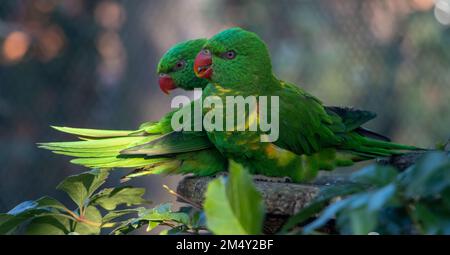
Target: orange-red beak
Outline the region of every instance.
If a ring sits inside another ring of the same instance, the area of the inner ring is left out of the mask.
[[[165,74],[160,74],[159,79],[159,84],[160,88],[165,94],[169,94],[169,91],[173,90],[177,88],[173,80],[169,75]]]
[[[194,62],[194,71],[197,77],[201,78],[210,79],[213,73],[212,64],[212,56],[209,50],[203,50],[198,53]]]

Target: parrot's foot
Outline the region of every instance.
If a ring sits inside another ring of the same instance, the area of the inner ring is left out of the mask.
[[[254,175],[252,176],[254,181],[261,181],[270,182],[287,183],[292,183],[292,179],[288,177],[272,177],[261,175]]]

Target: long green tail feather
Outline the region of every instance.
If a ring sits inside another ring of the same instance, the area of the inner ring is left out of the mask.
[[[160,135],[152,135],[154,136],[128,137],[111,138],[96,140],[77,141],[65,142],[58,142],[42,143],[38,144],[40,148],[48,149],[49,150],[73,152],[88,152],[92,153],[99,152],[104,152],[119,151],[131,147],[147,143],[158,138]]]
[[[209,153],[203,153],[198,151],[211,145],[205,136],[201,136],[189,134],[173,133],[169,135],[155,134],[150,134],[142,131],[106,130],[85,129],[61,127],[55,127],[58,131],[69,133],[80,137],[81,141],[38,143],[39,148],[50,150],[56,154],[76,157],[69,162],[91,168],[134,168],[145,169],[145,171],[154,174],[168,173],[168,174],[177,172],[178,167],[182,162],[186,162],[182,172],[192,171],[209,172],[216,170],[213,164],[208,164],[197,169],[188,169],[189,165],[189,160],[184,157],[195,158],[203,155],[207,155],[199,161],[206,161],[207,158],[217,158],[217,155],[209,157]],[[141,126],[147,129],[152,127],[156,127],[158,123],[146,123]],[[125,155],[120,152],[131,148],[132,155]],[[158,155],[147,156],[145,152],[151,152]],[[191,156],[186,156],[191,152],[194,152]],[[136,149],[145,149],[138,152]],[[177,159],[178,155],[183,159]],[[158,141],[153,144],[152,141]]]
[[[41,143],[37,144],[40,146],[60,148],[75,149],[82,149],[80,150],[89,149],[96,149],[123,146],[125,147],[131,144],[135,144],[137,145],[141,142],[148,142],[160,136],[147,136],[143,137],[143,136],[138,137],[132,136],[130,137],[125,137],[109,138],[97,140],[76,141],[66,142],[59,142]]]
[[[70,161],[71,163],[85,166],[91,168],[131,168],[142,167],[157,163],[165,162],[171,159],[169,158],[146,158],[142,157],[138,158],[106,157],[108,158],[77,158]]]
[[[341,146],[340,150],[350,151],[356,155],[362,156],[364,158],[389,157],[387,156],[398,155],[403,154],[409,151],[423,150],[425,149],[414,146],[400,144],[371,138],[361,135],[355,132],[353,132],[348,134],[346,138],[346,142]]]
[[[52,150],[52,152],[56,154],[74,157],[83,158],[100,158],[111,157],[115,157],[120,154],[119,153],[120,150],[116,150],[108,152],[76,152],[64,151]]]
[[[161,136],[162,135],[148,135],[144,136],[127,136],[108,138],[94,139],[90,139],[79,141],[42,143],[38,144],[40,148],[50,150],[55,153],[75,157],[71,162],[72,163],[85,166],[91,168],[102,168],[125,167],[130,168],[141,167],[160,162],[167,161],[167,159],[162,157],[158,158],[151,158],[143,156],[138,157],[134,156],[128,156],[120,155],[120,151],[128,148],[147,143]],[[88,133],[84,129],[80,131],[79,129],[64,129],[64,131],[69,131],[78,135],[87,135]],[[100,133],[96,131],[96,135],[100,135]],[[104,134],[112,135],[108,132]],[[93,133],[89,133],[89,135],[93,135]]]
[[[373,139],[365,137],[364,138],[363,144],[367,146],[379,147],[382,148],[394,150],[423,150],[425,149],[414,146],[400,144],[396,143]]]
[[[70,134],[82,137],[95,138],[103,138],[122,137],[129,136],[140,132],[143,130],[106,130],[96,129],[78,128],[66,127],[54,126],[50,126],[53,128],[61,132]]]
[[[155,174],[168,174],[175,173],[180,166],[181,162],[177,160],[172,160],[159,164],[155,164],[141,168],[135,170],[129,174],[121,178],[121,182],[124,182],[129,180],[132,178],[138,177]]]
[[[213,146],[209,139],[208,139],[206,135],[200,135],[191,133],[177,132],[172,132],[161,136],[147,143],[127,148],[121,152],[121,154],[130,155],[143,155],[141,154],[156,156],[168,154],[187,152],[195,151],[204,149],[209,148]]]

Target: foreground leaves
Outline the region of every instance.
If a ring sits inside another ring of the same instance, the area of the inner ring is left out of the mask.
[[[138,205],[143,203],[146,201],[142,197],[145,192],[145,188],[121,187],[116,188],[110,188],[104,189],[100,192],[93,196],[91,200],[91,204],[98,205],[102,207],[106,210],[114,210],[118,206],[122,204],[126,204],[127,206]]]
[[[207,227],[215,234],[261,234],[262,230],[264,215],[264,205],[260,194],[253,185],[252,178],[242,166],[230,161],[230,175],[228,179],[220,178],[213,181],[209,184],[205,197],[204,208],[207,220]]]
[[[357,188],[351,192],[346,192],[350,187],[336,186],[334,191],[335,197],[343,198],[333,203],[321,212],[318,218],[304,227],[301,232],[305,234],[314,233],[335,217],[337,227],[340,233],[347,234],[367,234],[371,232],[377,232],[381,234],[450,234],[450,156],[444,152],[429,152],[415,164],[400,174],[394,169],[389,167],[373,165],[356,172],[352,177],[353,184],[348,185]],[[324,200],[318,199],[309,207],[291,220],[290,224],[286,226],[284,230],[290,229],[296,224],[303,222],[308,218],[321,211],[325,204],[333,198],[329,196]],[[358,190],[358,187],[366,187]],[[318,209],[318,205],[323,206]]]
[[[66,192],[77,205],[81,208],[83,207],[87,199],[103,184],[108,176],[108,171],[104,170],[95,169],[88,172],[68,177],[57,186],[57,189],[61,190]]]
[[[58,188],[66,193],[74,202],[77,206],[76,210],[71,210],[65,205],[53,198],[49,197],[43,197],[34,201],[26,201],[18,205],[7,213],[0,214],[0,234],[7,234],[16,233],[19,227],[23,226],[25,234],[100,234],[102,228],[108,228],[113,227],[119,223],[114,221],[118,218],[128,214],[136,214],[138,210],[132,209],[115,211],[116,207],[124,204],[128,206],[139,205],[146,201],[142,198],[145,191],[140,188],[126,187],[108,188],[95,193],[105,182],[108,175],[107,170],[96,170],[98,169],[69,177],[59,184]],[[98,207],[104,208],[107,212],[104,218]]]
[[[159,226],[169,226],[171,230],[164,230],[159,234],[173,234],[191,232],[197,233],[200,229],[204,228],[204,224],[202,220],[202,212],[190,207],[185,207],[176,212],[172,211],[172,205],[169,203],[165,203],[151,209],[141,208],[137,208],[138,217],[130,219],[124,222],[111,232],[113,234],[125,234],[147,225],[146,231],[148,232],[153,230]]]

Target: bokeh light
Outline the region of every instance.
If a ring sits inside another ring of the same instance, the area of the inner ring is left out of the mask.
[[[433,8],[435,0],[413,0],[412,3],[412,7],[416,9],[417,10],[424,11],[431,10],[429,9]]]
[[[48,61],[56,57],[60,52],[64,46],[65,42],[65,38],[64,33],[58,25],[54,25],[45,29],[40,33],[38,37],[41,56],[41,60]]]
[[[115,2],[111,1],[103,1],[96,7],[95,14],[95,18],[98,24],[100,24],[103,28],[116,30],[120,28],[125,20],[125,13],[121,5]]]
[[[25,33],[20,31],[14,31],[9,34],[6,38],[3,44],[2,50],[3,56],[7,62],[14,62],[18,61],[23,58],[26,53],[28,49],[30,44],[30,40],[29,36]]]
[[[450,0],[436,0],[435,8],[434,10],[434,14],[436,18],[439,22],[440,23],[444,25],[450,25]]]

